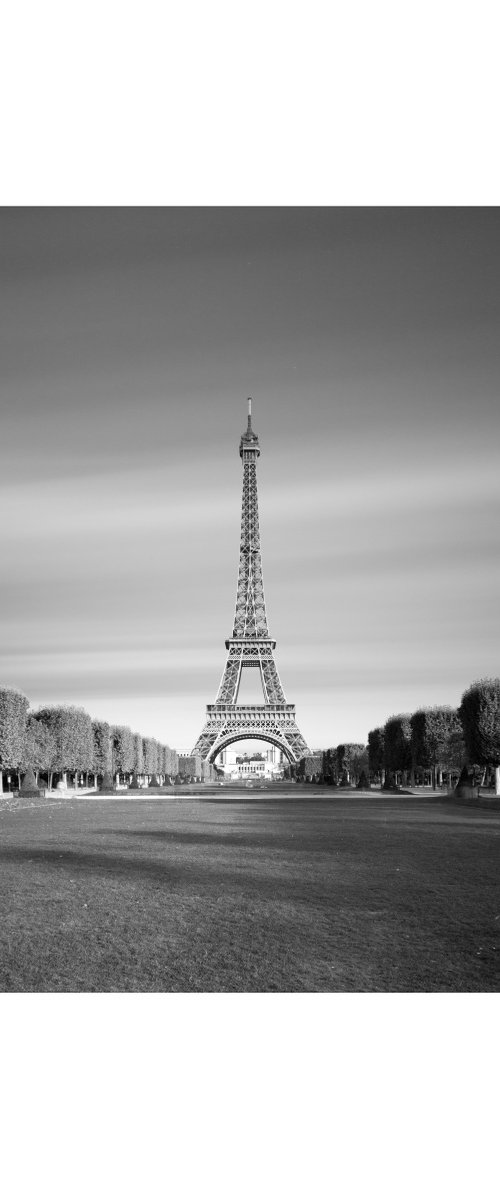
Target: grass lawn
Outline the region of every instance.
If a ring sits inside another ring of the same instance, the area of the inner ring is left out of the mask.
[[[291,793],[213,792],[200,797],[94,796],[0,810],[0,990],[7,991],[495,991],[500,982],[500,814],[422,797],[298,790]]]

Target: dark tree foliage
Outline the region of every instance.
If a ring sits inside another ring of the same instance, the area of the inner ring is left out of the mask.
[[[352,782],[356,782],[362,771],[366,769],[368,764],[367,753],[367,749],[363,744],[351,743],[337,746],[336,750],[338,770],[341,775]]]
[[[133,771],[134,767],[134,747],[132,731],[128,726],[114,726],[112,730],[113,746],[113,773],[128,773]]]
[[[56,749],[54,768],[57,772],[74,771],[85,771],[93,769],[94,743],[91,718],[83,709],[75,707],[42,708],[33,715],[47,727],[55,739]]]
[[[10,688],[1,688],[0,693],[0,762],[3,769],[11,768],[17,770],[25,761],[28,700],[22,693]]]
[[[338,782],[338,775],[337,752],[336,747],[330,747],[323,751],[322,762],[322,772],[325,784],[336,786]]]
[[[111,774],[112,764],[111,737],[111,727],[109,723],[101,720],[93,720],[92,724],[94,751],[92,769],[94,773],[98,775],[107,776]]]
[[[387,772],[408,772],[412,770],[413,763],[412,756],[411,727],[411,714],[399,714],[389,718],[384,727],[385,763]]]
[[[474,763],[484,766],[492,765],[496,767],[500,764],[500,678],[480,680],[471,684],[469,688],[464,692],[458,712],[462,726],[467,754],[470,763]]]
[[[462,728],[457,711],[449,706],[437,707],[417,710],[411,717],[412,745],[414,764],[421,768],[432,768],[435,783],[436,770],[444,768],[460,768],[464,760],[465,747],[462,738]]]
[[[370,731],[368,735],[368,747],[369,769],[372,774],[377,775],[382,775],[385,764],[385,744],[384,727],[379,727]]]
[[[362,775],[368,776],[369,770],[369,762],[368,745],[363,747],[361,752],[353,755],[351,772],[353,780],[358,781]]]
[[[322,774],[323,755],[320,754],[303,757],[299,762],[297,769],[297,778],[301,780],[315,778],[320,778]]]
[[[40,791],[36,783],[35,777],[31,766],[28,767],[24,776],[20,790],[20,795],[26,797],[37,797],[40,795]]]
[[[479,787],[478,782],[475,777],[475,768],[468,765],[464,764],[459,777],[455,790],[455,794],[459,797],[471,799],[479,799]]]
[[[467,759],[467,754],[461,722],[458,717],[458,723],[457,728],[450,731],[449,739],[443,759],[440,765],[447,770],[451,770],[460,772]]]

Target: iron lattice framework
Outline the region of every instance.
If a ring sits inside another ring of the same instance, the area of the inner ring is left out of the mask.
[[[239,568],[233,636],[225,642],[228,655],[215,704],[207,705],[207,719],[193,752],[212,762],[229,743],[247,738],[267,740],[278,746],[292,764],[310,753],[295,720],[295,705],[287,704],[274,659],[275,641],[269,637],[266,614],[260,544],[256,467],[260,451],[258,439],[251,426],[251,400],[249,400],[248,426],[239,443],[243,469],[243,488]],[[244,667],[259,668],[265,704],[237,704],[242,672]]]

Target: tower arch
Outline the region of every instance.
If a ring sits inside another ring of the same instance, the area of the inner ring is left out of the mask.
[[[254,740],[266,742],[273,745],[283,753],[292,766],[295,762],[292,752],[284,740],[275,736],[260,734],[257,739],[254,734],[250,735],[243,732],[229,735],[220,742],[213,748],[208,757],[208,761],[213,763],[218,755],[230,746],[239,741],[249,741],[250,737]]]

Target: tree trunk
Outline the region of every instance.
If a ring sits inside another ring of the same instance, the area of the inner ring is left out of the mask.
[[[496,765],[494,771],[495,769],[495,795],[500,797],[500,765]]]
[[[0,794],[3,794],[3,771],[0,767]]]

